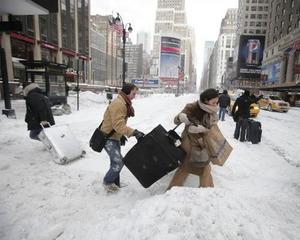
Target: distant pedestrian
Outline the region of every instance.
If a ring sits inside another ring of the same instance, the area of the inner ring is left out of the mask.
[[[244,142],[246,139],[247,130],[249,117],[250,117],[250,106],[253,102],[253,101],[250,96],[250,92],[246,89],[243,94],[239,97],[236,100],[233,106],[232,113],[232,115],[236,122],[236,125],[234,133],[234,138],[236,139],[240,139],[241,142]]]
[[[228,94],[227,90],[224,90],[222,94],[220,95],[219,100],[219,120],[224,121],[225,121],[225,116],[226,110],[229,106],[230,108],[230,98]]]
[[[182,148],[186,151],[187,155],[183,162],[176,171],[167,189],[169,189],[175,186],[182,186],[189,174],[194,174],[199,176],[199,187],[214,187],[211,171],[210,161],[203,138],[205,134],[209,134],[210,128],[218,122],[218,118],[217,114],[218,108],[217,104],[219,98],[219,94],[217,90],[210,88],[212,89],[207,89],[200,94],[200,100],[187,104],[183,110],[175,117],[174,122],[176,124],[184,123],[185,127],[182,133]]]
[[[26,101],[26,109],[25,122],[27,123],[27,127],[30,132],[30,138],[36,140],[40,140],[38,136],[42,130],[42,126],[54,125],[55,123],[53,116],[48,98],[42,93],[42,91],[36,83],[32,83],[24,88],[23,93],[24,97]]]

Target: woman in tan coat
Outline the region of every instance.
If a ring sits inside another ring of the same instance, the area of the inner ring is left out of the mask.
[[[200,100],[186,105],[182,112],[175,117],[174,122],[177,125],[181,123],[185,124],[184,132],[182,132],[182,148],[186,151],[187,155],[182,164],[176,171],[167,189],[169,189],[175,186],[183,186],[185,181],[189,174],[194,174],[199,176],[199,187],[212,187],[214,186],[211,174],[211,167],[209,162],[209,158],[203,139],[204,134],[209,134],[209,129],[218,122],[218,115],[217,117],[218,106],[217,106],[219,95],[218,91],[214,89],[207,89],[200,94]]]

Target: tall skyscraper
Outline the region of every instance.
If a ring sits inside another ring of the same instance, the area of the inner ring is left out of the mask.
[[[150,34],[147,32],[142,31],[137,33],[137,44],[143,44],[143,50],[148,53],[150,53]]]
[[[158,0],[156,15],[155,23],[155,27],[153,43],[153,56],[158,57],[159,53],[160,35],[168,33],[175,33],[182,37],[183,40],[187,37],[187,26],[186,21],[185,4],[185,0]],[[183,47],[184,50],[184,41],[182,40]]]
[[[216,81],[216,86],[217,86],[221,87],[222,83],[222,78],[225,71],[228,58],[233,56],[234,48],[236,44],[237,17],[238,9],[228,9],[225,16],[222,21],[221,23],[220,32],[218,39],[217,67],[216,72],[217,72]]]
[[[214,45],[214,41],[205,41],[204,46],[204,53],[203,62],[203,66],[207,65],[208,62],[213,50]]]
[[[158,59],[160,59],[160,53],[161,37],[170,37],[169,41],[175,41],[179,40],[180,44],[179,43],[180,49],[177,54],[180,54],[180,62],[176,68],[178,68],[178,79],[180,78],[180,81],[174,78],[173,80],[168,80],[168,83],[164,82],[165,85],[168,85],[172,88],[176,87],[176,89],[186,87],[186,90],[191,89],[195,89],[195,83],[196,69],[194,69],[194,59],[195,35],[192,29],[187,24],[185,8],[185,0],[158,0],[155,23],[155,27],[153,41],[153,52],[152,50],[153,63],[158,62]],[[160,69],[161,65],[154,65],[159,70],[154,72],[161,73]],[[172,72],[175,72],[175,67],[173,66]],[[169,50],[173,50],[176,48],[168,49]],[[153,65],[150,67],[153,68]],[[176,85],[180,85],[179,87]]]
[[[238,31],[237,31],[239,35],[265,35],[267,30],[268,16],[269,4],[269,0],[239,0],[238,13]]]

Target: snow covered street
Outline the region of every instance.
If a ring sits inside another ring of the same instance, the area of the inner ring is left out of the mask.
[[[57,165],[51,160],[51,156],[40,142],[31,140],[24,121],[25,100],[12,101],[12,106],[16,110],[17,120],[7,119],[0,115],[0,240],[63,240],[142,239],[173,240],[177,239],[234,240],[275,240],[299,240],[300,230],[300,123],[300,108],[291,108],[288,113],[280,113],[261,110],[257,118],[262,124],[262,142],[258,144],[242,143],[233,138],[235,124],[230,116],[226,115],[226,121],[218,123],[220,128],[234,149],[231,155],[223,167],[212,165],[212,172],[215,188],[197,188],[199,177],[189,176],[185,187],[178,187],[164,193],[173,173],[169,174],[147,189],[143,188],[125,166],[121,173],[121,182],[127,185],[116,194],[107,195],[102,186],[102,180],[109,166],[108,157],[104,150],[101,154],[92,151],[88,146],[88,142],[94,130],[100,123],[107,104],[104,95],[97,95],[90,92],[83,92],[80,97],[80,111],[76,111],[76,97],[72,96],[68,99],[73,114],[55,117],[56,124],[68,124],[87,153],[85,157],[67,165]],[[168,130],[174,127],[173,118],[187,103],[197,100],[199,95],[186,95],[178,97],[157,94],[146,97],[139,97],[133,101],[136,116],[128,120],[128,125],[147,133],[160,124]],[[137,141],[131,137],[122,151],[123,156]],[[176,130],[179,134],[182,128]]]

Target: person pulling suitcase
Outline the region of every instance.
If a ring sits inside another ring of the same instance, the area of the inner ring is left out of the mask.
[[[23,95],[26,102],[26,109],[25,122],[27,123],[27,127],[30,132],[29,136],[32,139],[40,141],[38,135],[43,129],[41,125],[46,126],[55,124],[54,118],[52,112],[48,98],[44,95],[41,89],[37,83],[31,83],[25,87],[23,91]]]
[[[175,117],[174,122],[177,125],[184,122],[185,127],[182,133],[182,148],[186,151],[187,155],[183,162],[176,171],[167,189],[170,189],[174,186],[182,186],[189,174],[194,174],[199,176],[199,187],[214,187],[213,180],[211,174],[211,169],[209,157],[203,140],[204,134],[208,132],[211,127],[218,122],[218,114],[217,116],[219,95],[218,90],[212,89],[207,89],[200,94],[200,100],[187,104],[183,110]]]
[[[132,101],[135,97],[138,91],[138,87],[133,84],[125,83],[123,86],[116,99],[113,100],[108,106],[104,114],[103,119],[100,130],[106,134],[109,135],[110,132],[114,131],[107,141],[104,148],[109,156],[110,160],[110,167],[103,180],[103,184],[107,192],[117,192],[121,186],[120,183],[120,173],[124,165],[123,161],[123,157],[121,154],[121,139],[124,139],[124,135],[128,137],[134,136],[137,140],[144,136],[144,133],[136,129],[131,128],[127,126],[127,119],[130,117],[134,117],[134,110],[132,106]]]

